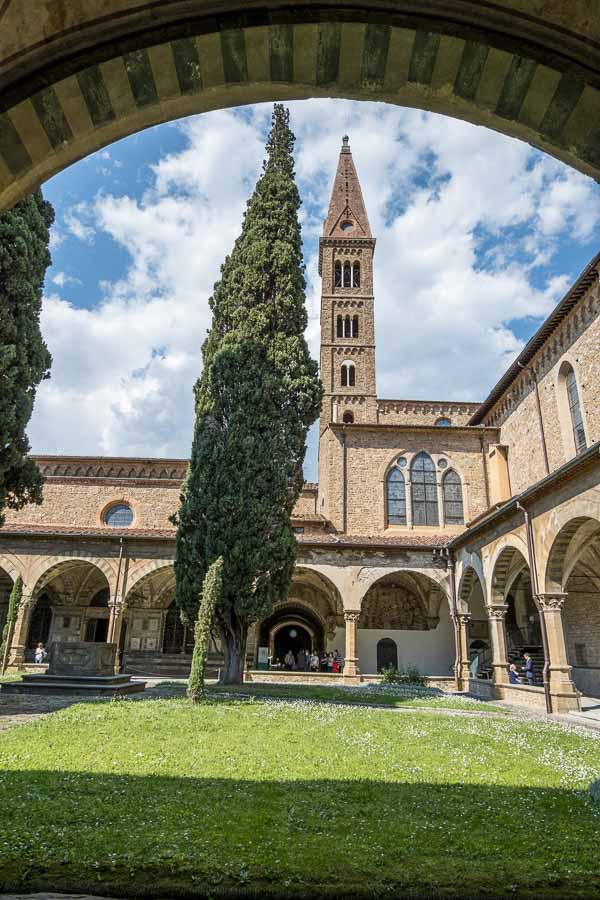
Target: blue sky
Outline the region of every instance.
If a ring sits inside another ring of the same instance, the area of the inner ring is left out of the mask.
[[[377,246],[375,275],[378,387],[380,397],[481,400],[596,250],[600,191],[592,181],[522,143],[481,128],[439,116],[378,104],[316,100],[290,103],[296,146],[307,274],[308,338],[312,352],[318,357],[320,283],[317,272],[318,237],[329,198],[342,134],[348,132]],[[34,452],[167,456],[187,456],[191,436],[192,386],[201,366],[200,346],[209,322],[208,300],[221,263],[237,235],[245,202],[260,170],[271,106],[263,105],[208,114],[157,127],[120,141],[76,164],[47,183],[43,189],[56,208],[52,266],[47,275],[42,327],[54,359],[52,379],[41,385],[29,432]],[[316,478],[314,439],[305,471],[308,478]]]

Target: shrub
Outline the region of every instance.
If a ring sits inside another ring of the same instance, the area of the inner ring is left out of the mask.
[[[382,683],[387,684],[399,684],[424,686],[426,682],[425,676],[421,674],[415,666],[407,666],[398,668],[392,667],[382,670]]]

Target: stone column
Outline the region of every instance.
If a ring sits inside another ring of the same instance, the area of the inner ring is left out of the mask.
[[[460,641],[460,658],[458,661],[458,669],[457,673],[458,689],[463,690],[468,687],[470,672],[469,664],[470,662],[468,648],[468,626],[471,618],[470,614],[459,613],[456,617],[456,634]]]
[[[494,671],[494,682],[499,685],[504,685],[508,684],[508,670],[507,645],[505,623],[505,619],[508,607],[504,604],[494,604],[487,607],[489,622],[490,637],[492,648],[492,663]]]
[[[360,616],[360,611],[344,611],[345,627],[345,641],[344,678],[359,682],[359,672],[357,652],[357,626]]]
[[[35,607],[35,601],[31,595],[24,587],[15,625],[13,633],[7,667],[7,671],[17,671],[22,670],[25,662],[25,655],[32,614]]]
[[[549,672],[548,673],[553,712],[562,712],[580,708],[579,696],[572,679],[572,668],[568,663],[562,616],[562,609],[567,593],[552,592],[539,594],[538,598],[547,636]]]
[[[118,674],[120,669],[119,648],[123,620],[124,606],[119,597],[117,599],[109,603],[109,623],[107,633],[107,643],[111,643],[116,645],[115,664],[115,673]]]

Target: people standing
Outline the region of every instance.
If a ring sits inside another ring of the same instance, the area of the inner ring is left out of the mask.
[[[533,687],[535,682],[535,671],[533,661],[529,653],[525,653],[524,656],[525,662],[525,666],[523,667],[523,671],[526,677],[528,686]]]
[[[286,670],[293,670],[295,663],[294,656],[291,650],[288,650],[284,658],[284,663]]]
[[[298,671],[304,671],[305,663],[305,651],[301,648],[298,652],[296,660],[297,668]]]
[[[343,672],[344,659],[342,655],[338,649],[336,649],[334,658],[337,664],[337,672]]]

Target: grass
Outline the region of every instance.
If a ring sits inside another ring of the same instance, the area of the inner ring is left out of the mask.
[[[348,704],[366,704],[396,708],[433,708],[506,714],[507,708],[465,696],[448,694],[438,689],[425,687],[377,684],[364,684],[355,687],[270,683],[246,683],[235,687],[210,685],[209,690],[215,696],[222,694],[228,695],[241,694],[253,696],[258,698],[289,699],[303,699],[321,702],[342,702]]]
[[[394,711],[334,705],[221,697],[197,708],[177,698],[87,702],[0,734],[0,889],[20,891],[86,891],[122,897],[232,896],[254,888],[260,896],[397,896],[405,890],[412,896],[495,896],[506,891],[532,897],[600,897],[600,805],[593,802],[586,788],[600,773],[600,740],[576,729],[500,716],[397,715]]]

